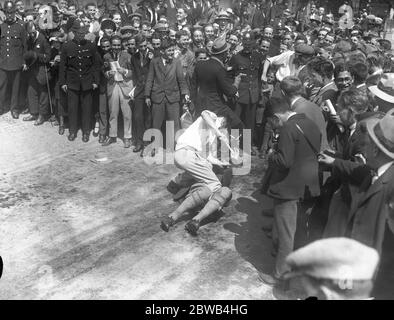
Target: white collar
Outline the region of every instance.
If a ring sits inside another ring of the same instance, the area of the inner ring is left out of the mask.
[[[292,110],[294,105],[299,99],[303,98],[300,96],[299,96],[297,97],[293,100],[292,99],[290,106]]]
[[[394,163],[394,159],[393,161],[387,163],[381,166],[377,171],[377,177],[381,177]]]
[[[330,82],[321,88],[320,90],[322,90],[328,87],[335,82],[333,81]]]

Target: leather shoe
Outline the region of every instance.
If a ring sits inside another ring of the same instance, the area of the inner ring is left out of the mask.
[[[35,115],[30,115],[25,117],[24,116],[23,121],[32,121],[37,120],[38,117]]]
[[[161,222],[160,226],[163,231],[168,232],[171,226],[172,226],[176,223],[175,222],[171,217],[167,216],[161,221]]]
[[[59,135],[63,135],[65,131],[65,127],[63,126],[59,126]]]
[[[19,113],[18,112],[13,110],[12,112],[11,110],[11,114],[14,119],[19,119]]]
[[[124,148],[130,148],[131,146],[131,139],[129,138],[125,138],[124,141]]]
[[[104,135],[99,135],[99,143],[101,144],[105,142],[106,138],[106,136]]]
[[[197,236],[197,232],[199,228],[199,222],[198,222],[194,220],[190,220],[185,226],[186,231],[193,236]]]
[[[118,140],[114,137],[108,137],[104,142],[102,145],[103,146],[108,146],[113,143],[116,143],[117,141]]]
[[[44,117],[40,115],[36,121],[35,121],[34,125],[37,126],[42,125],[45,121]]]
[[[76,133],[70,133],[68,137],[69,142],[70,141],[74,141],[76,139],[77,135]]]
[[[83,133],[82,141],[86,143],[89,141],[89,133]]]
[[[136,153],[137,153],[143,150],[143,145],[139,143],[133,148],[133,152]]]

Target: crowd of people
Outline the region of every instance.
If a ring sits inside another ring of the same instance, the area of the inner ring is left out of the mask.
[[[353,11],[350,1],[345,1],[335,13],[313,1],[290,2],[278,0],[232,1],[227,8],[221,8],[219,0],[141,0],[135,8],[125,0],[97,1],[81,6],[75,1],[60,0],[51,4],[34,3],[31,9],[25,8],[22,0],[5,2],[0,15],[0,114],[10,111],[13,118],[33,122],[37,127],[48,120],[57,126],[60,136],[69,128],[68,140],[74,141],[80,128],[83,142],[88,142],[92,133],[105,148],[123,138],[124,147],[142,155],[152,141],[144,141],[144,133],[149,129],[163,130],[168,121],[172,122],[175,134],[181,127],[187,130],[176,139],[175,164],[184,171],[171,181],[168,188],[180,203],[179,207],[161,222],[161,228],[166,232],[190,210],[198,210],[199,214],[186,224],[186,231],[196,236],[202,220],[228,204],[231,198],[231,163],[225,163],[216,155],[202,156],[206,143],[211,145],[216,137],[234,153],[222,129],[238,129],[251,132],[250,156],[266,165],[261,191],[273,200],[273,223],[264,230],[272,239],[276,263],[272,275],[262,274],[260,280],[273,285],[283,282],[293,267],[308,270],[308,281],[321,289],[325,286],[338,293],[337,297],[352,297],[340,284],[338,272],[323,271],[327,278],[310,272],[314,268],[304,263],[318,264],[315,253],[324,250],[324,240],[314,247],[312,242],[324,238],[350,238],[374,249],[384,258],[385,239],[393,233],[394,205],[394,61],[390,41],[383,38],[385,18],[374,15],[370,6]],[[366,250],[373,266],[360,272],[357,297],[368,295],[372,287],[363,283],[375,277],[375,253],[341,239],[327,244],[327,256],[340,263],[336,246],[341,243],[350,250]],[[185,112],[192,118],[187,128],[181,122]],[[356,257],[348,264],[357,269]],[[157,150],[152,147],[149,154],[154,157]],[[209,135],[201,135],[201,130],[209,130]]]

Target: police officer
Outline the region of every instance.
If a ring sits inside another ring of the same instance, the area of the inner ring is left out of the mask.
[[[253,34],[248,32],[243,35],[242,43],[243,47],[242,51],[232,57],[229,63],[233,70],[235,76],[241,75],[241,81],[238,88],[239,98],[235,107],[235,112],[239,118],[240,117],[244,124],[246,129],[250,129],[252,133],[252,138],[254,135],[254,131],[256,115],[256,107],[259,100],[260,88],[259,82],[261,77],[263,56],[258,51],[253,49],[256,43]],[[255,148],[252,148],[252,155],[256,154]]]
[[[12,1],[7,1],[4,6],[4,11],[6,16],[6,20],[0,27],[0,110],[0,114],[7,112],[10,108],[13,119],[19,119],[18,101],[21,73],[22,69],[26,69],[23,57],[27,49],[27,34],[25,29],[21,23],[16,21],[15,16],[15,7]]]
[[[60,86],[63,91],[67,93],[67,98],[69,121],[69,141],[74,141],[77,135],[78,127],[78,113],[79,107],[82,108],[82,122],[83,142],[88,142],[91,128],[92,110],[92,98],[93,90],[98,89],[99,79],[99,72],[97,46],[93,43],[83,38],[88,32],[88,26],[84,26],[80,20],[76,19],[73,24],[72,30],[75,36],[72,40],[64,44],[61,52],[59,72]]]

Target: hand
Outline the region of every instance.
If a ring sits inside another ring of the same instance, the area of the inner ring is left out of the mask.
[[[186,102],[190,101],[190,99],[189,95],[185,95],[184,98],[184,99]]]
[[[115,73],[115,71],[111,70],[112,71],[107,71],[106,74],[107,78],[113,77]]]
[[[117,68],[117,71],[122,74],[125,75],[127,72],[127,70],[121,67]]]
[[[56,55],[54,59],[55,62],[60,62],[60,55]]]
[[[234,81],[234,85],[237,89],[238,88],[241,81],[242,77],[243,74],[239,74],[235,77]]]
[[[25,64],[23,64],[22,67],[22,71],[27,71],[28,69],[27,65]]]
[[[152,104],[151,103],[151,99],[150,98],[146,98],[145,101],[146,105],[150,108]]]
[[[339,115],[335,114],[337,115],[333,115],[331,113],[329,117],[331,121],[337,124],[342,124],[341,120],[340,119]]]
[[[67,93],[67,88],[68,90],[67,85],[63,85],[62,87],[61,85],[61,89],[66,93]]]
[[[318,162],[330,166],[334,163],[335,160],[336,159],[323,153],[320,153],[318,157]]]
[[[267,78],[266,75],[263,74],[261,78],[262,82],[266,82],[265,83],[267,82]]]
[[[150,59],[150,60],[154,58],[154,56],[153,52],[149,51],[151,52],[148,52],[148,59]]]
[[[98,88],[98,85],[94,83],[92,84],[93,90],[94,90]]]

